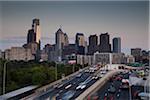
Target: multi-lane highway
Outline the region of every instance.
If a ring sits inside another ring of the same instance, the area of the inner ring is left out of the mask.
[[[37,100],[50,100],[55,98],[57,100],[63,100],[74,99],[80,95],[82,93],[89,87],[97,81],[97,78],[93,78],[93,75],[94,77],[97,71],[89,72],[85,72],[88,70],[84,71],[86,70],[82,70],[80,73],[70,78],[70,79],[63,82],[50,88],[49,89],[49,90],[41,94],[34,99]],[[99,69],[98,71],[100,71]]]
[[[98,98],[95,100],[129,100],[129,96],[130,98],[129,93],[129,88],[123,89],[120,88],[122,85],[121,79],[120,81],[119,78],[117,79],[113,79],[108,81],[103,87],[90,97],[91,98]],[[121,75],[123,79],[127,79],[129,77],[128,73],[124,74],[118,74]],[[110,86],[112,86],[116,89],[114,89]],[[115,78],[118,77],[117,75]]]

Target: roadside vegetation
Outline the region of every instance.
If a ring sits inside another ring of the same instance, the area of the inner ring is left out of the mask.
[[[62,78],[62,74],[64,77],[64,75],[66,76],[72,73],[73,73],[73,66],[75,67],[75,71],[79,71],[78,70],[83,67],[80,65],[74,65],[66,64],[68,65],[61,64],[57,64],[57,72],[56,70],[56,66],[55,62],[45,62],[28,61],[29,62],[21,61],[9,61],[6,65],[6,93],[29,85],[36,85],[40,86],[51,83],[51,82],[56,81],[56,71],[57,73],[57,79],[58,79]],[[2,85],[3,69],[4,63],[7,61],[5,60],[0,59],[0,90],[0,94],[2,94]]]

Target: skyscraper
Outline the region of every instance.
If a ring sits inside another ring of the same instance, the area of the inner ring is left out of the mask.
[[[28,30],[27,39],[27,44],[31,43],[36,42],[36,32],[35,34],[33,29],[29,29],[31,30]]]
[[[61,61],[62,59],[62,51],[65,46],[69,45],[69,42],[68,37],[66,33],[63,33],[63,32],[60,27],[56,33],[55,32],[56,36],[56,50],[58,53],[58,60]]]
[[[77,53],[78,54],[84,55],[85,53],[85,45],[84,34],[82,33],[77,33],[76,36],[76,41],[75,39]]]
[[[120,37],[116,37],[114,38],[113,39],[113,52],[116,53],[121,53],[121,38]]]
[[[97,50],[98,39],[97,35],[90,35],[89,38],[89,43],[88,50],[88,54],[93,55]]]
[[[108,33],[104,33],[100,35],[100,39],[99,52],[111,52],[111,45],[109,41],[109,34]]]
[[[64,34],[64,39],[63,43],[64,41],[64,46],[68,46],[69,45],[69,41],[68,36],[65,32]]]
[[[33,19],[32,28],[34,31],[35,34],[36,32],[36,41],[39,45],[40,43],[41,34],[40,31],[40,24],[39,19],[35,19],[37,18]]]

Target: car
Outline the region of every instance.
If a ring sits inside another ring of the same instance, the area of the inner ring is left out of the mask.
[[[68,91],[62,95],[62,100],[69,100],[74,96],[75,92],[76,91],[71,90],[69,91]]]
[[[93,76],[92,79],[98,79],[98,76]]]
[[[113,93],[117,92],[116,91],[115,87],[111,85],[108,90],[108,92]]]
[[[80,89],[84,89],[86,86],[86,84],[84,83],[80,83],[76,88],[76,90]]]
[[[115,78],[115,80],[120,81],[122,80],[122,78],[118,76],[118,77]]]
[[[80,74],[76,75],[77,78],[80,78],[82,75],[82,73],[78,73]]]
[[[71,84],[68,85],[64,88],[67,89],[71,87],[73,85]]]

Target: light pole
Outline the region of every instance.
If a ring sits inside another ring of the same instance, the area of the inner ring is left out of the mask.
[[[9,61],[7,61],[4,63],[3,72],[3,94],[5,94],[5,85],[6,81],[5,83],[6,79],[6,67],[8,66],[6,66]]]

